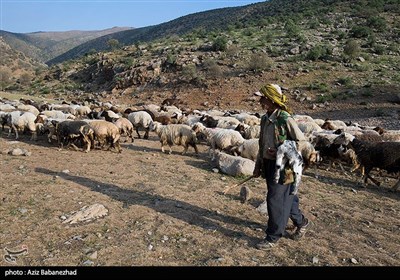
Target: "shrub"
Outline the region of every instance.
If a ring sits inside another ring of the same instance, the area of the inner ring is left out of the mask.
[[[317,83],[311,83],[309,86],[309,90],[317,90],[321,92],[328,92],[329,89],[327,84],[325,83],[315,82]]]
[[[374,53],[379,54],[377,55],[381,55],[385,53],[385,47],[381,45],[376,45],[374,48]]]
[[[370,28],[365,26],[353,26],[351,30],[350,31],[351,36],[355,38],[364,38],[369,36],[372,32]]]
[[[185,80],[190,81],[196,79],[198,76],[198,72],[196,66],[194,64],[190,64],[185,66],[182,68],[182,74],[185,79]]]
[[[338,82],[343,85],[348,86],[352,85],[352,81],[351,77],[342,77],[338,79]]]
[[[218,64],[212,59],[207,59],[204,63],[205,70],[207,71],[208,77],[213,79],[220,78],[222,75],[222,71]]]
[[[376,30],[381,32],[385,30],[386,28],[386,22],[384,18],[378,16],[374,16],[367,19],[367,25],[375,29]]]
[[[329,101],[333,100],[332,99],[332,96],[330,95],[318,95],[316,99],[316,102],[319,103],[323,103]]]
[[[358,56],[360,51],[360,47],[358,42],[356,40],[352,39],[351,39],[347,41],[344,47],[344,54],[350,58],[354,58]]]
[[[310,49],[306,56],[306,59],[314,61],[322,59],[327,59],[330,57],[328,56],[332,54],[332,49],[330,46],[324,45],[317,45]]]
[[[255,72],[260,72],[264,70],[270,70],[272,67],[272,62],[271,60],[266,54],[262,53],[255,53],[251,55],[248,64],[248,69]]]
[[[0,69],[0,86],[2,90],[10,84],[11,80],[11,78],[12,74],[10,70],[6,68],[2,68],[4,69]]]
[[[227,47],[227,39],[224,37],[217,37],[214,41],[212,47],[214,51],[226,51]]]
[[[27,86],[25,85],[29,85],[32,79],[32,76],[28,73],[24,72],[26,73],[24,73],[20,76],[19,80],[21,84]]]

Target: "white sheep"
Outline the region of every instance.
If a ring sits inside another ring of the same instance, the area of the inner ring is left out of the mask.
[[[239,156],[236,156],[230,155],[220,151],[217,151],[215,154],[216,162],[218,167],[222,173],[227,174],[232,176],[251,175],[252,175],[255,167],[255,162],[249,159],[243,158]]]
[[[149,135],[149,127],[153,120],[150,114],[144,111],[136,111],[138,112],[133,112],[128,115],[128,120],[132,123],[136,130],[139,140],[141,137],[138,130],[140,128],[144,128],[146,132],[145,131],[144,139],[148,139]]]
[[[244,140],[244,142],[239,145],[232,148],[232,151],[236,154],[242,157],[250,159],[254,161],[256,161],[258,155],[259,149],[259,141],[258,137],[253,139],[248,139]]]
[[[9,138],[13,129],[17,137],[15,139],[19,139],[18,130],[22,130],[22,131],[26,128],[33,133],[32,134],[31,140],[37,140],[37,127],[35,123],[36,116],[33,113],[29,112],[14,111],[7,114],[7,123],[9,126],[9,131],[8,136]]]
[[[183,149],[182,155],[186,154],[189,145],[195,149],[195,153],[198,154],[198,150],[196,144],[197,140],[196,133],[189,126],[182,124],[175,124],[163,125],[158,122],[152,122],[150,125],[150,130],[156,132],[160,139],[161,145],[161,150],[164,154],[164,146],[169,145],[169,154],[173,153],[172,152],[171,146],[176,145],[180,145],[184,146],[184,151]]]
[[[251,126],[260,125],[260,123],[261,119],[256,116],[248,114],[249,113],[240,113],[232,116],[240,121],[240,122]]]
[[[216,128],[218,129],[207,128],[201,123],[196,123],[192,129],[197,133],[203,133],[206,137],[208,143],[210,147],[208,152],[210,156],[212,152],[212,161],[215,157],[215,149],[218,148],[222,150],[230,148],[234,146],[237,146],[244,142],[244,139],[239,132],[231,129]]]
[[[65,119],[75,119],[75,116],[73,114],[67,113],[62,112],[64,111],[54,110],[48,110],[40,112],[40,115],[44,115],[50,118]]]

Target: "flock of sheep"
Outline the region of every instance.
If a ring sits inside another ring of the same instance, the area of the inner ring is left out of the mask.
[[[123,108],[110,103],[62,104],[37,103],[31,100],[14,100],[0,99],[0,118],[3,130],[8,126],[8,138],[14,131],[15,139],[19,139],[19,131],[29,131],[32,135],[31,140],[37,140],[37,134],[47,133],[47,141],[51,143],[55,140],[60,147],[69,146],[89,152],[93,148],[112,149],[118,152],[123,151],[120,145],[121,137],[126,141],[134,142],[134,129],[139,139],[141,136],[139,130],[145,130],[144,139],[148,139],[150,131],[154,131],[160,140],[162,153],[167,145],[171,154],[171,146],[176,145],[183,146],[183,155],[187,152],[190,145],[198,155],[197,143],[204,141],[209,147],[209,155],[222,172],[234,176],[252,174],[258,151],[258,139],[260,132],[260,115],[235,111],[200,110],[184,111],[173,105],[145,105],[141,108]],[[343,163],[352,164],[352,172],[360,168],[363,175],[364,185],[368,178],[378,185],[378,181],[368,174],[374,167],[399,175],[400,167],[400,130],[386,130],[379,127],[368,127],[353,123],[345,123],[339,120],[330,120],[314,119],[306,115],[293,115],[295,120],[308,140],[297,143],[289,143],[279,151],[279,162],[297,163],[295,177],[297,187],[303,169],[316,164],[322,160],[329,162],[329,169],[332,163],[338,163],[343,170]],[[400,178],[392,189],[397,190],[400,185]]]

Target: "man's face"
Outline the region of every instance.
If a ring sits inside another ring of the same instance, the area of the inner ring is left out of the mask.
[[[263,96],[264,97],[261,97],[259,101],[261,105],[263,110],[270,111],[274,109],[273,102],[269,99]]]

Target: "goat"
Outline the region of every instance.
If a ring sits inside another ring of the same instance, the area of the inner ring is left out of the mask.
[[[292,140],[286,140],[278,147],[276,157],[276,164],[275,177],[274,179],[275,183],[278,183],[281,176],[281,174],[284,170],[286,164],[289,163],[289,165],[292,169],[294,173],[294,184],[293,182],[294,187],[291,191],[290,195],[296,195],[298,191],[301,179],[303,167],[302,168],[303,163],[303,159],[301,155],[297,150],[296,146],[296,142]]]

